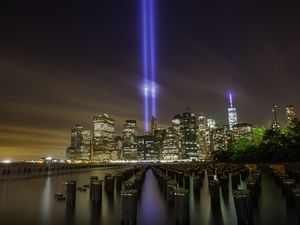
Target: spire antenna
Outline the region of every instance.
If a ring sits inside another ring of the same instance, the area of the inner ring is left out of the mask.
[[[229,93],[230,107],[233,108],[232,98],[232,94],[230,93]]]

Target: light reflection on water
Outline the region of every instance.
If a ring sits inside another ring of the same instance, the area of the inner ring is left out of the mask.
[[[43,189],[43,193],[41,199],[41,223],[47,225],[49,224],[51,212],[51,203],[52,199],[51,192],[52,194],[51,187],[51,181],[52,181],[51,177],[46,177],[45,180],[45,184]]]
[[[77,187],[82,186],[89,183],[89,177],[95,175],[102,179],[106,173],[114,173],[115,171],[108,169],[103,170],[95,170],[88,172],[77,173],[23,180],[0,182],[0,225],[21,224],[44,224],[48,225],[53,224],[59,225],[67,224],[74,225],[89,224],[94,225],[98,224],[109,225],[120,224],[120,194],[115,190],[114,196],[108,197],[103,187],[102,202],[102,207],[94,207],[90,204],[89,197],[89,191],[83,192],[77,191],[76,202],[75,207],[66,208],[66,203],[57,201],[53,198],[55,193],[64,193],[65,189],[63,182],[70,180],[77,180]],[[255,225],[269,225],[273,224],[288,225],[294,225],[298,224],[298,216],[295,209],[285,198],[282,194],[281,189],[276,186],[272,178],[265,172],[262,176],[262,193],[258,200],[257,205],[253,207]],[[229,185],[229,193],[227,197],[220,192],[221,202],[219,210],[217,209],[211,210],[210,196],[209,194],[207,177],[206,176],[199,194],[195,194],[191,184],[190,197],[190,225],[233,225],[237,224],[231,185]],[[146,174],[145,179],[138,202],[137,225],[168,225],[174,224],[173,214],[173,210],[168,207],[163,195],[158,187],[157,182],[151,170],[148,170]],[[244,188],[246,183],[242,183],[238,188]]]

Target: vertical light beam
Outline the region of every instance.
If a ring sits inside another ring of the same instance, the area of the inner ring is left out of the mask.
[[[144,68],[144,82],[143,86],[144,102],[144,130],[147,131],[149,130],[149,117],[148,110],[149,112],[148,105],[148,90],[149,88],[147,82],[148,84],[148,49],[147,44],[148,40],[147,35],[147,8],[146,1],[148,0],[141,0],[143,1],[142,5],[143,17],[143,29],[142,27],[143,33],[143,48]]]
[[[150,116],[156,117],[156,82],[155,59],[155,54],[154,31],[154,0],[142,0],[142,13],[143,29],[142,27],[143,33],[143,53],[144,75],[143,79],[144,85],[143,83],[144,105],[144,114],[145,120],[144,124],[145,124],[144,130],[149,132],[149,119],[150,108],[149,106],[151,96],[151,111],[152,115]]]
[[[153,7],[154,9],[153,3],[154,5],[154,0],[148,0],[149,2],[149,25],[150,31],[149,29],[150,35],[150,56],[151,74],[151,83],[152,109],[152,116],[155,117],[156,117],[156,87],[155,66],[155,55],[154,35],[154,11]]]

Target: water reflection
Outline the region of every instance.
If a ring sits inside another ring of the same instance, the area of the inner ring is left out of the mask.
[[[53,197],[52,195],[51,197],[52,190],[51,179],[52,178],[49,177],[45,178],[45,184],[42,190],[43,190],[43,193],[41,199],[41,223],[44,224],[49,224],[50,218],[49,218],[51,214],[51,205]]]
[[[68,204],[66,207],[66,217],[65,215],[66,223],[64,224],[68,225],[72,225],[75,224],[75,216],[74,218],[75,212],[75,205],[77,204],[73,203],[75,204]]]
[[[90,220],[90,224],[92,225],[96,225],[100,224],[101,218],[101,205],[93,204],[91,204],[90,207],[91,216]]]
[[[161,225],[167,225],[168,223],[168,217],[167,219],[168,212],[164,198],[158,187],[157,182],[157,181],[151,170],[148,170],[146,173],[144,183],[142,187],[140,200],[138,204],[138,208],[137,223],[139,225],[154,225],[152,224]]]
[[[109,225],[120,224],[120,192],[114,187],[114,194],[108,194],[102,187],[102,202],[101,206],[92,204],[89,198],[89,191],[84,192],[76,191],[76,204],[66,207],[66,203],[54,200],[54,194],[59,192],[64,193],[66,187],[63,182],[69,180],[76,180],[79,188],[88,183],[89,183],[89,177],[93,175],[99,176],[99,179],[103,179],[105,173],[113,173],[118,171],[108,170],[97,170],[93,171],[75,174],[70,174],[25,180],[11,181],[7,181],[0,183],[0,223],[5,225],[16,224],[42,224],[71,225],[89,224],[94,225],[98,224]],[[190,180],[189,202],[190,220],[190,225],[237,225],[237,221],[230,178],[228,190],[220,188],[220,204],[215,204],[212,208],[208,185],[208,180],[206,174],[201,188],[197,191],[193,189],[193,179]],[[286,199],[281,190],[276,184],[271,176],[266,173],[262,173],[262,188],[261,193],[256,200],[252,200],[254,223],[256,225],[269,225],[273,224],[288,225],[294,225],[299,224],[299,218],[298,213],[294,204]],[[174,219],[174,207],[169,207],[158,185],[156,179],[151,170],[148,170],[145,177],[140,196],[138,200],[137,225],[170,225],[175,224]],[[246,183],[242,181],[237,188],[244,188]]]

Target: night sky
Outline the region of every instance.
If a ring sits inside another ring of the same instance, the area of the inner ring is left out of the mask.
[[[0,159],[36,159],[47,155],[64,157],[66,148],[70,143],[70,128],[78,123],[88,128],[92,128],[92,117],[99,113],[107,113],[116,120],[116,129],[119,135],[125,119],[136,119],[140,130],[143,130],[143,98],[141,90],[143,75],[141,16],[141,0],[55,1],[46,0],[32,1],[17,1],[11,0],[1,4],[0,14]],[[299,4],[294,1],[284,1],[280,4],[275,1],[252,1],[248,4],[243,1],[219,1],[212,4],[211,1],[155,0],[155,32],[157,73],[159,89],[157,100],[158,122],[165,127],[169,125],[172,117],[185,111],[188,105],[194,113],[204,112],[208,117],[215,118],[220,125],[227,123],[228,91],[234,92],[234,104],[237,108],[239,122],[250,122],[257,126],[262,125],[269,126],[272,119],[271,105],[277,104],[280,116],[280,123],[285,124],[284,110],[285,104],[294,104],[296,109],[300,114],[300,98],[298,94],[300,78],[300,24]]]

